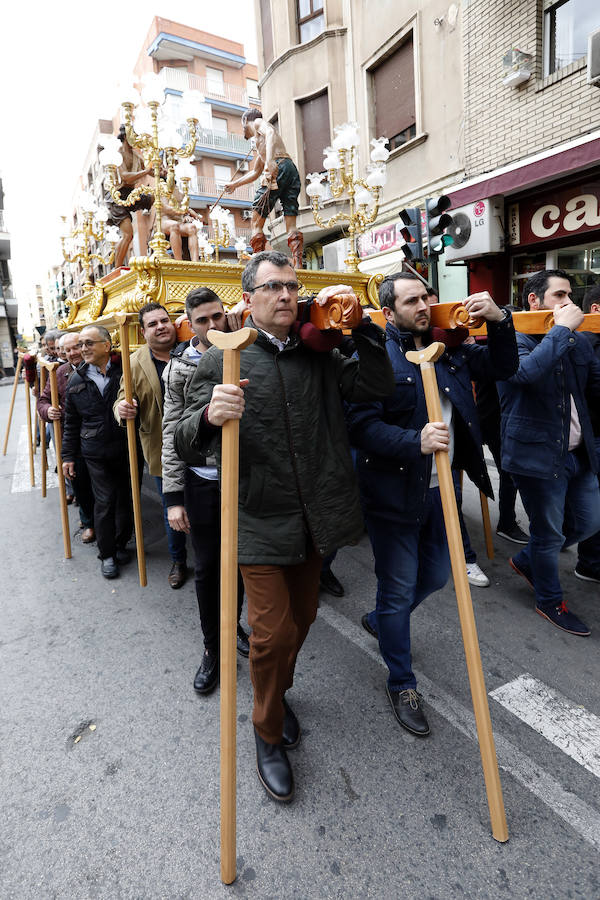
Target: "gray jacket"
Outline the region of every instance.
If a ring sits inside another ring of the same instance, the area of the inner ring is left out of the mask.
[[[165,368],[162,376],[165,385],[163,423],[162,460],[163,493],[167,506],[184,505],[184,475],[187,464],[177,456],[174,445],[174,436],[175,428],[183,413],[190,381],[198,363],[198,358],[190,358],[186,353],[191,343],[187,341],[177,345],[171,352],[171,359]]]

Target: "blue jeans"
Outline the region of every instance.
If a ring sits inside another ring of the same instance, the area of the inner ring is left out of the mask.
[[[411,667],[410,638],[410,614],[427,596],[445,585],[451,572],[439,488],[431,488],[428,494],[424,519],[420,527],[413,524],[400,524],[372,516],[367,517],[367,526],[375,558],[375,570],[378,582],[376,605],[376,623],[371,621],[377,629],[381,654],[389,670],[388,686],[392,690],[403,690],[416,687],[416,680]]]
[[[530,571],[535,589],[536,603],[541,609],[554,607],[562,601],[562,591],[558,574],[558,562],[560,550],[585,539],[600,530],[600,490],[597,476],[582,464],[577,454],[569,452],[563,471],[557,478],[541,479],[517,475],[512,475],[529,518],[530,541],[513,559],[516,567]]]
[[[158,476],[154,476],[155,483],[163,505],[163,509],[165,528],[167,536],[169,551],[172,561],[185,564],[187,559],[186,546],[186,534],[183,532],[174,531],[170,526],[168,522],[168,509],[165,503],[162,487],[162,477]]]

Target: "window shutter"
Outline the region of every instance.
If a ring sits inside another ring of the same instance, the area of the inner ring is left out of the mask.
[[[375,105],[375,125],[376,137],[385,136],[390,139],[416,123],[415,106],[413,48],[412,36],[373,70]]]
[[[326,91],[308,100],[299,103],[301,115],[305,173],[323,171],[323,149],[331,143],[330,131],[328,93]]]

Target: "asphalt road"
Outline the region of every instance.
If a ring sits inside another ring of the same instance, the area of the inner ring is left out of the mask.
[[[21,386],[7,456],[0,458],[1,631],[0,635],[1,737],[0,897],[4,898],[337,898],[600,898],[600,746],[594,743],[600,716],[600,585],[586,585],[573,577],[574,551],[562,555],[563,582],[573,609],[593,628],[586,640],[561,633],[534,613],[531,594],[506,565],[513,546],[497,538],[495,560],[485,560],[477,495],[466,485],[464,506],[474,545],[493,584],[472,590],[488,693],[528,675],[554,692],[536,730],[495,699],[490,700],[510,836],[506,845],[492,839],[454,594],[451,584],[423,604],[413,617],[414,662],[433,735],[424,741],[412,737],[395,724],[384,693],[385,677],[376,642],[360,627],[360,616],[373,604],[375,582],[369,542],[340,551],[334,569],[347,589],[344,599],[323,596],[318,618],[300,656],[291,700],[304,731],[301,746],[291,755],[298,789],[294,803],[284,808],[269,800],[256,779],[251,721],[251,688],[246,660],[238,662],[238,879],[230,888],[219,883],[219,692],[205,698],[195,695],[191,683],[201,655],[201,636],[192,582],[175,592],[165,582],[169,565],[159,506],[150,485],[143,492],[149,587],[140,589],[133,562],[115,582],[101,579],[95,547],[80,543],[77,508],[69,508],[74,557],[63,559],[57,488],[28,490],[26,458],[16,452],[25,417]],[[11,388],[0,385],[0,425],[3,437]]]

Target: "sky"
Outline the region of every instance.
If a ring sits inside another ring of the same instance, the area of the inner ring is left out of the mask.
[[[43,4],[17,0],[3,5],[1,21],[0,85],[3,91],[0,106],[0,174],[3,178],[6,228],[11,234],[11,267],[15,296],[20,300],[33,296],[35,283],[45,285],[49,267],[61,261],[60,239],[60,215],[68,213],[98,118],[112,118],[118,108],[117,84],[131,80],[131,73],[154,16],[159,16],[243,43],[247,62],[257,62],[254,0],[157,0],[153,4],[136,0],[105,0],[92,4],[64,0]]]

